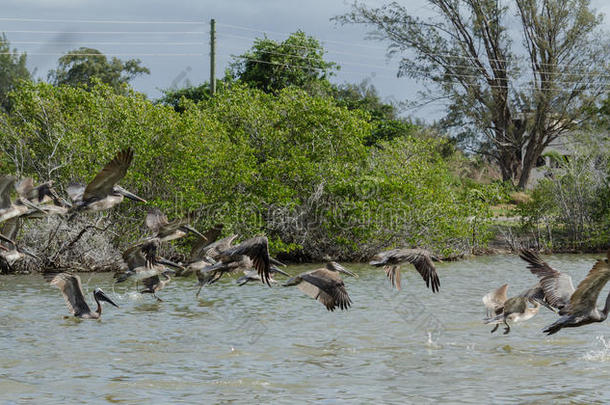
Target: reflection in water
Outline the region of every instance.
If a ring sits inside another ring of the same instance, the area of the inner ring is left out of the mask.
[[[164,303],[134,293],[135,287],[116,289],[112,297],[122,308],[105,312],[103,321],[81,321],[63,318],[67,312],[61,295],[37,275],[0,277],[0,402],[69,403],[86,401],[103,403],[232,402],[288,403],[306,400],[325,403],[506,402],[552,402],[609,403],[610,392],[598,383],[610,377],[609,323],[596,324],[545,337],[540,330],[556,317],[547,310],[525,323],[515,325],[509,336],[492,335],[481,321],[485,314],[480,297],[507,282],[515,292],[527,288],[535,279],[517,256],[497,256],[437,265],[442,284],[439,294],[432,294],[415,270],[403,271],[404,290],[393,292],[382,271],[365,265],[350,265],[362,277],[344,280],[354,305],[347,312],[329,313],[318,303],[292,289],[255,284],[238,287],[229,278],[203,290],[200,300],[194,298],[194,279],[177,279],[164,290]],[[582,279],[597,256],[562,256],[549,257],[547,262],[571,274],[574,279]],[[94,285],[113,292],[111,274],[93,274],[82,276],[88,300]],[[294,275],[315,266],[292,266],[286,270]],[[510,380],[510,389],[493,390],[489,387],[505,387]]]

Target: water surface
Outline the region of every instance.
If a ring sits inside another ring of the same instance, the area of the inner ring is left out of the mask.
[[[353,304],[348,312],[331,312],[295,288],[267,287],[255,283],[238,288],[230,278],[204,289],[200,299],[195,299],[195,279],[176,279],[158,294],[165,302],[157,302],[150,296],[138,297],[133,286],[113,288],[111,274],[81,274],[89,303],[93,288],[100,286],[120,305],[120,309],[105,305],[102,321],[63,319],[68,313],[58,289],[45,284],[40,275],[0,276],[0,403],[260,403],[315,402],[325,404],[362,403],[572,403],[610,403],[610,326],[606,323],[564,330],[550,338],[540,332],[556,316],[545,309],[528,322],[515,325],[509,335],[489,334],[491,328],[481,323],[484,312],[481,296],[508,281],[510,295],[520,292],[537,282],[517,256],[495,256],[438,264],[441,292],[433,295],[413,268],[403,271],[403,290],[397,293],[390,288],[383,271],[362,264],[346,265],[360,274],[360,279],[345,279]],[[552,266],[570,272],[576,285],[582,279],[599,255],[560,255],[545,257]],[[315,267],[310,265],[287,267],[292,275]]]

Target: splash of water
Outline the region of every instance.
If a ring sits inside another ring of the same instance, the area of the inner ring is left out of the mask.
[[[610,342],[606,341],[605,337],[603,335],[595,337],[601,345],[601,350],[592,350],[586,353],[581,359],[588,361],[603,362],[610,361]]]

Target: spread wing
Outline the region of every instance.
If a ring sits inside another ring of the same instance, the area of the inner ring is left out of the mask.
[[[34,189],[34,183],[33,178],[29,177],[22,180],[14,186],[17,192],[21,198],[28,198],[28,196]]]
[[[224,226],[223,224],[216,224],[211,228],[207,230],[204,234],[205,239],[203,238],[199,238],[193,243],[190,255],[190,260],[202,259],[205,255],[204,247],[205,248],[215,242],[221,234]]]
[[[20,227],[20,218],[16,217],[3,222],[0,225],[0,234],[7,238],[13,242],[15,241]]]
[[[340,277],[326,270],[324,269],[302,274],[300,277],[303,281],[298,286],[301,290],[313,298],[318,300],[325,305],[328,310],[332,311],[337,307],[343,310],[348,309],[351,304],[351,300]]]
[[[160,245],[158,238],[148,238],[140,241],[129,247],[123,252],[122,256],[127,265],[130,270],[133,270],[139,267],[145,267],[152,268],[156,262],[157,252]]]
[[[10,198],[12,189],[16,179],[13,175],[5,175],[0,177],[0,209],[5,209],[11,207],[11,200]]]
[[[50,284],[60,289],[70,312],[75,316],[77,316],[91,312],[89,307],[85,300],[82,288],[81,281],[79,276],[66,273],[61,273],[57,274],[46,274],[45,279],[50,280]]]
[[[115,158],[108,163],[95,177],[86,187],[83,196],[83,200],[87,200],[93,198],[103,198],[107,196],[111,193],[114,186],[125,176],[133,158],[133,150],[129,148],[118,153]]]
[[[423,249],[394,249],[389,251],[378,253],[369,264],[376,266],[384,266],[387,274],[390,279],[395,286],[400,290],[400,275],[397,267],[393,268],[391,266],[406,262],[414,265],[416,269],[425,281],[427,287],[431,288],[433,292],[438,292],[440,287],[440,281],[434,265],[432,259],[439,260],[435,257],[433,257],[431,253]]]
[[[227,250],[222,253],[223,256],[232,257],[243,255],[247,256],[252,260],[254,267],[263,281],[270,286],[270,259],[268,249],[268,241],[266,237],[262,236],[246,240],[238,245]]]
[[[598,260],[583,281],[579,284],[574,293],[573,293],[567,308],[567,313],[572,315],[576,314],[587,313],[595,307],[598,295],[610,278],[610,267],[607,260]]]
[[[545,294],[545,298],[549,305],[560,310],[570,302],[570,298],[575,291],[571,277],[552,268],[534,252],[530,250],[521,249],[519,256],[528,263],[528,268],[532,274],[536,275],[539,279],[540,284]]]
[[[495,311],[499,308],[503,306],[505,301],[507,300],[507,294],[508,284],[505,284],[497,289],[490,292],[484,296],[482,300],[486,308],[491,311]]]

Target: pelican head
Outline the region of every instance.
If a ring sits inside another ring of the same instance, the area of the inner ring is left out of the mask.
[[[148,202],[144,199],[130,192],[122,187],[118,185],[114,185],[113,191],[131,200],[146,203]]]
[[[94,291],[94,298],[99,301],[104,301],[109,303],[114,306],[114,307],[119,308],[117,304],[116,304],[104,293],[102,289],[98,288],[97,287]]]
[[[358,275],[350,271],[338,263],[334,261],[330,261],[326,264],[326,268],[329,270],[338,272],[349,275],[353,277],[358,278]]]

